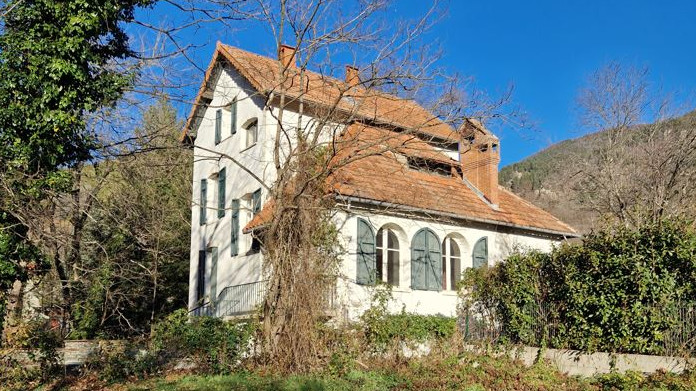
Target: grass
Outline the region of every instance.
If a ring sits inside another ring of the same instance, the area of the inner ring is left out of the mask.
[[[190,375],[165,379],[161,378],[153,379],[117,386],[118,390],[132,391],[151,390],[183,390],[187,391],[208,390],[235,390],[256,391],[271,390],[290,391],[397,390],[461,390],[470,391],[493,390],[592,390],[599,389],[587,381],[566,376],[544,365],[539,365],[528,368],[506,359],[468,354],[444,358],[430,358],[396,362],[384,360],[369,362],[367,370],[354,368],[341,373],[325,373],[284,377],[277,375],[254,373],[241,373],[219,376],[200,376]]]

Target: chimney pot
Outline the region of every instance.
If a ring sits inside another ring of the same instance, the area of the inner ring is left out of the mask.
[[[359,70],[358,68],[350,65],[346,65],[346,69],[345,82],[351,86],[355,86],[359,84],[360,83]]]
[[[285,44],[280,44],[278,51],[278,60],[282,63],[284,67],[289,68],[296,68],[296,58],[295,60],[296,48]]]

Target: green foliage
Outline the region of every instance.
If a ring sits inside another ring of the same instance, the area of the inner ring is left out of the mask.
[[[663,353],[666,335],[677,319],[674,313],[679,307],[693,302],[696,292],[696,231],[688,224],[669,221],[636,229],[619,228],[589,234],[580,245],[565,244],[548,254],[533,251],[512,255],[506,261],[488,270],[469,270],[465,275],[463,283],[470,293],[465,305],[471,307],[477,302],[495,312],[497,318],[502,324],[504,337],[511,342],[581,350],[641,353]]]
[[[6,308],[7,292],[16,280],[25,281],[31,274],[43,272],[46,268],[45,259],[41,257],[40,252],[25,239],[27,236],[27,229],[14,218],[4,211],[0,210],[0,334],[2,333],[4,324],[4,317],[6,313]]]
[[[100,379],[107,382],[113,382],[133,377],[142,378],[148,375],[156,373],[160,368],[158,364],[157,356],[148,351],[143,349],[144,345],[135,341],[104,341],[99,343],[99,349],[97,353],[88,358],[85,368],[89,371],[97,373]]]
[[[69,338],[119,338],[149,333],[152,322],[186,305],[188,286],[188,266],[190,230],[191,151],[180,147],[178,135],[182,125],[170,103],[163,99],[144,113],[142,125],[135,131],[137,138],[135,148],[141,151],[135,157],[102,162],[85,170],[84,179],[88,186],[107,175],[95,196],[98,201],[89,213],[93,218],[86,221],[79,280],[72,284],[77,298],[71,310],[74,328]]]
[[[420,343],[428,341],[439,341],[451,338],[454,334],[456,327],[456,319],[439,315],[421,315],[408,313],[403,310],[395,314],[389,313],[388,304],[392,298],[391,287],[387,285],[381,285],[375,289],[372,306],[361,316],[362,325],[367,344],[373,349],[379,351],[395,347],[402,343]]]
[[[151,350],[162,360],[166,363],[176,359],[187,358],[193,359],[201,370],[212,373],[224,373],[238,368],[241,359],[247,354],[252,342],[252,337],[256,330],[255,322],[226,322],[218,318],[208,317],[189,317],[186,310],[178,310],[163,320],[154,327],[151,343]]]
[[[0,38],[0,115],[0,160],[6,168],[18,168],[30,174],[54,172],[56,168],[89,158],[95,141],[93,135],[86,132],[85,114],[113,105],[131,83],[133,75],[120,72],[113,64],[113,60],[129,58],[132,54],[122,23],[132,21],[135,7],[151,4],[149,0],[116,1],[112,0],[96,2],[84,0],[72,1],[68,3],[41,0],[37,1],[12,1],[7,3],[8,9],[3,21],[3,33]],[[55,177],[45,178],[45,186]]]
[[[20,384],[27,382],[47,381],[59,371],[61,363],[58,348],[62,347],[62,340],[56,331],[48,329],[46,322],[40,319],[31,319],[23,322],[15,327],[12,334],[7,336],[6,347],[6,352],[0,351],[0,362],[7,371],[0,374],[0,384],[16,382]],[[30,362],[24,361],[16,358],[17,352],[24,352]]]

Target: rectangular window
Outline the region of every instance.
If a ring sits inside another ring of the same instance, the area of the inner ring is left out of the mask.
[[[261,189],[257,189],[252,195],[252,212],[255,216],[261,209]]]
[[[237,198],[231,201],[231,241],[230,246],[231,252],[231,256],[235,256],[238,255],[239,249],[239,216],[240,202]]]
[[[205,294],[205,289],[206,255],[206,251],[202,249],[199,253],[199,257],[197,271],[197,286],[196,284],[197,292],[197,304],[202,306]]]
[[[199,215],[200,217],[199,221],[200,225],[206,224],[207,216],[206,217],[207,207],[207,179],[201,179],[200,188],[200,198],[199,203],[200,207],[200,211]]]
[[[254,121],[254,122],[250,124],[247,128],[246,133],[246,147],[249,147],[253,145],[257,142],[258,138],[258,121]]]
[[[223,167],[218,174],[218,194],[217,217],[220,218],[225,217],[225,208],[226,204],[225,200],[226,186],[226,168]]]
[[[216,111],[215,126],[215,145],[219,144],[221,141],[222,116],[222,111],[223,110],[219,109]]]
[[[237,113],[237,102],[236,98],[234,98],[230,106],[230,113],[231,113],[230,117],[231,123],[231,135],[237,134],[236,133]]]

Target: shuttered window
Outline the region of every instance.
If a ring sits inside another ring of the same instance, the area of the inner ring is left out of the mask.
[[[199,203],[200,207],[199,216],[199,221],[200,225],[206,224],[207,216],[206,217],[207,207],[207,179],[201,179],[200,186],[200,198]]]
[[[217,278],[218,256],[218,251],[217,247],[212,247],[207,250],[210,255],[211,262],[210,287],[210,297],[209,301],[214,307],[216,302],[217,296]]]
[[[375,239],[374,231],[370,225],[366,220],[358,218],[357,225],[357,268],[356,283],[363,285],[373,285],[376,281]]]
[[[216,111],[215,126],[215,136],[214,134],[215,140],[214,138],[215,145],[219,144],[221,141],[222,118],[222,111],[223,110],[219,109]]]
[[[231,135],[232,135],[236,134],[237,114],[237,100],[238,99],[234,98],[230,106],[230,110],[231,130]]]
[[[436,234],[429,229],[421,229],[415,235],[412,242],[411,272],[412,280],[412,289],[440,291],[442,287],[441,252],[441,244]]]
[[[226,202],[225,198],[226,192],[226,168],[223,167],[218,174],[218,196],[217,215],[219,219],[225,216],[225,210]]]
[[[231,243],[230,241],[231,256],[235,256],[238,255],[239,247],[239,214],[240,202],[237,198],[231,201]]]
[[[197,303],[202,306],[205,294],[205,275],[206,267],[205,263],[206,259],[206,251],[204,250],[199,251],[199,255],[197,271],[197,286],[196,284],[197,292],[196,290],[197,296]]]
[[[474,247],[473,252],[473,268],[477,268],[489,265],[488,264],[488,252],[487,237],[483,237],[477,241]]]
[[[255,216],[261,209],[261,189],[259,189],[252,193],[252,212]]]

